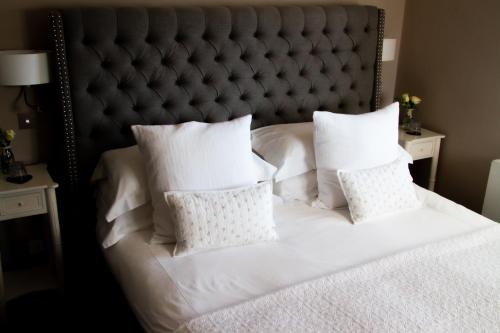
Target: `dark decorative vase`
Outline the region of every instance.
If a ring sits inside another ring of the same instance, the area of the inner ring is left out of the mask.
[[[7,147],[1,147],[0,156],[0,161],[1,169],[3,174],[7,174],[9,172],[9,168],[11,164],[11,163],[15,161],[14,155],[10,146],[5,146]]]

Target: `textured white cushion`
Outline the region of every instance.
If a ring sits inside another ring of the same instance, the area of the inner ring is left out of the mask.
[[[279,196],[285,201],[300,201],[308,203],[308,204],[312,202],[316,199],[318,195],[318,191],[316,170],[312,170],[301,175],[295,176],[275,183],[273,187],[273,193]]]
[[[281,124],[268,126],[256,129],[252,131],[252,148],[267,161],[278,168],[278,170],[275,175],[275,181],[279,181],[305,173],[311,170],[315,169],[315,162],[313,142],[313,125],[311,121],[307,123]]]
[[[313,116],[314,124],[314,147],[316,159],[319,199],[323,205],[330,209],[347,205],[346,201],[338,181],[337,170],[343,169],[352,170],[369,168],[395,161],[399,154],[398,135],[398,124],[399,108],[398,103],[394,103],[378,111],[357,115],[340,114],[316,111]]]
[[[179,256],[193,253],[204,250],[230,246],[236,246],[277,239],[273,214],[273,205],[271,184],[267,182],[248,187],[219,191],[191,192],[165,192],[165,199],[172,215],[172,219],[175,225],[177,243],[173,254]]]
[[[408,167],[408,163],[400,158],[390,163],[372,168],[357,170],[339,170],[338,175],[341,185],[349,206],[351,216],[354,223],[363,222],[388,214],[410,209],[419,208],[421,204],[417,197],[414,185]]]
[[[152,239],[152,243],[175,242],[173,226],[169,221],[168,209],[164,199],[164,192],[173,191],[193,191],[223,189],[233,188],[257,183],[257,176],[255,164],[252,156],[250,133],[251,115],[230,121],[217,123],[188,122],[176,125],[132,126],[133,132],[144,158],[154,211],[153,216],[155,231]]]

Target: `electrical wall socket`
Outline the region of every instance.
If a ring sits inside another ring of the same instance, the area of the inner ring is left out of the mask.
[[[18,113],[18,128],[21,129],[30,129],[35,128],[35,123],[36,119],[34,114],[25,112],[21,113]]]

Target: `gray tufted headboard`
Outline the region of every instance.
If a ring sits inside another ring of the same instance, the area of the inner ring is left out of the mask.
[[[91,173],[101,153],[106,150],[135,144],[129,125],[136,124],[173,124],[189,121],[218,122],[253,113],[253,128],[272,124],[311,121],[314,110],[325,110],[347,113],[362,113],[378,108],[384,13],[374,6],[325,6],[283,7],[143,8],[99,8],[67,9],[50,14],[57,59],[57,70],[64,127],[66,181],[69,189],[76,189],[79,184],[87,184]]]

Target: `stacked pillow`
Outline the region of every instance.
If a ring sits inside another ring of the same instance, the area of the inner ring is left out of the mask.
[[[133,130],[139,145],[107,152],[103,154],[94,174],[94,180],[103,178],[98,203],[103,208],[99,210],[109,223],[118,224],[115,229],[124,230],[123,216],[127,216],[130,212],[143,207],[151,200],[154,231],[152,243],[176,242],[174,225],[164,197],[164,192],[175,191],[194,191],[223,190],[243,186],[253,186],[259,181],[270,180],[277,169],[251,152],[250,129],[251,115],[231,121],[213,124],[191,122],[178,125],[150,126],[133,126]],[[117,242],[124,234],[105,227],[100,229],[107,231],[102,244],[109,246]],[[135,225],[131,223],[127,230],[134,231],[145,227],[141,222]]]
[[[327,208],[332,209],[348,205],[354,222],[364,221],[377,216],[403,209],[416,208],[418,204],[408,168],[408,158],[403,156],[399,162],[401,149],[398,143],[398,129],[399,103],[394,103],[384,108],[374,112],[357,115],[340,114],[316,111],[313,116],[314,126],[314,146],[317,171],[318,188],[319,192],[318,199],[321,204]],[[371,177],[370,181],[361,182],[355,181],[356,177],[366,180],[367,174]],[[407,204],[400,206],[394,204],[394,198]],[[363,218],[358,217],[360,209],[363,213]],[[346,193],[350,194],[349,200],[346,199]],[[367,190],[359,190],[363,185]]]
[[[153,221],[155,228],[153,242],[175,242],[174,227],[170,221],[169,211],[164,198],[164,193],[170,191],[220,190],[250,185],[257,183],[257,177],[253,162],[250,135],[251,115],[231,121],[211,124],[210,123],[190,122],[177,125],[147,126],[137,125],[131,127],[144,159],[153,208]]]
[[[318,207],[332,209],[347,205],[342,189],[338,181],[337,172],[341,169],[362,169],[376,166],[391,162],[400,157],[408,163],[412,163],[412,158],[398,143],[398,123],[399,107],[397,102],[379,111],[358,115],[337,114],[329,112],[315,111],[314,116],[314,122],[273,125],[257,129],[252,131],[252,148],[267,161],[278,168],[274,178],[274,193],[286,201],[299,201],[311,203]]]
[[[252,131],[252,148],[265,160],[278,168],[274,176],[274,193],[286,201],[299,200],[297,201],[311,202],[316,198],[318,193],[316,175],[316,166],[314,153],[313,134],[314,127],[312,122],[306,123],[280,124],[260,128]]]
[[[389,163],[397,159],[399,153],[398,146],[398,126],[399,108],[398,103],[394,103],[384,108],[374,112],[357,115],[340,114],[328,112],[315,112],[313,116],[314,126],[314,145],[316,161],[318,170],[317,175],[319,191],[319,200],[329,209],[341,207],[347,204],[346,200],[337,177],[337,171],[341,169],[365,169]]]

